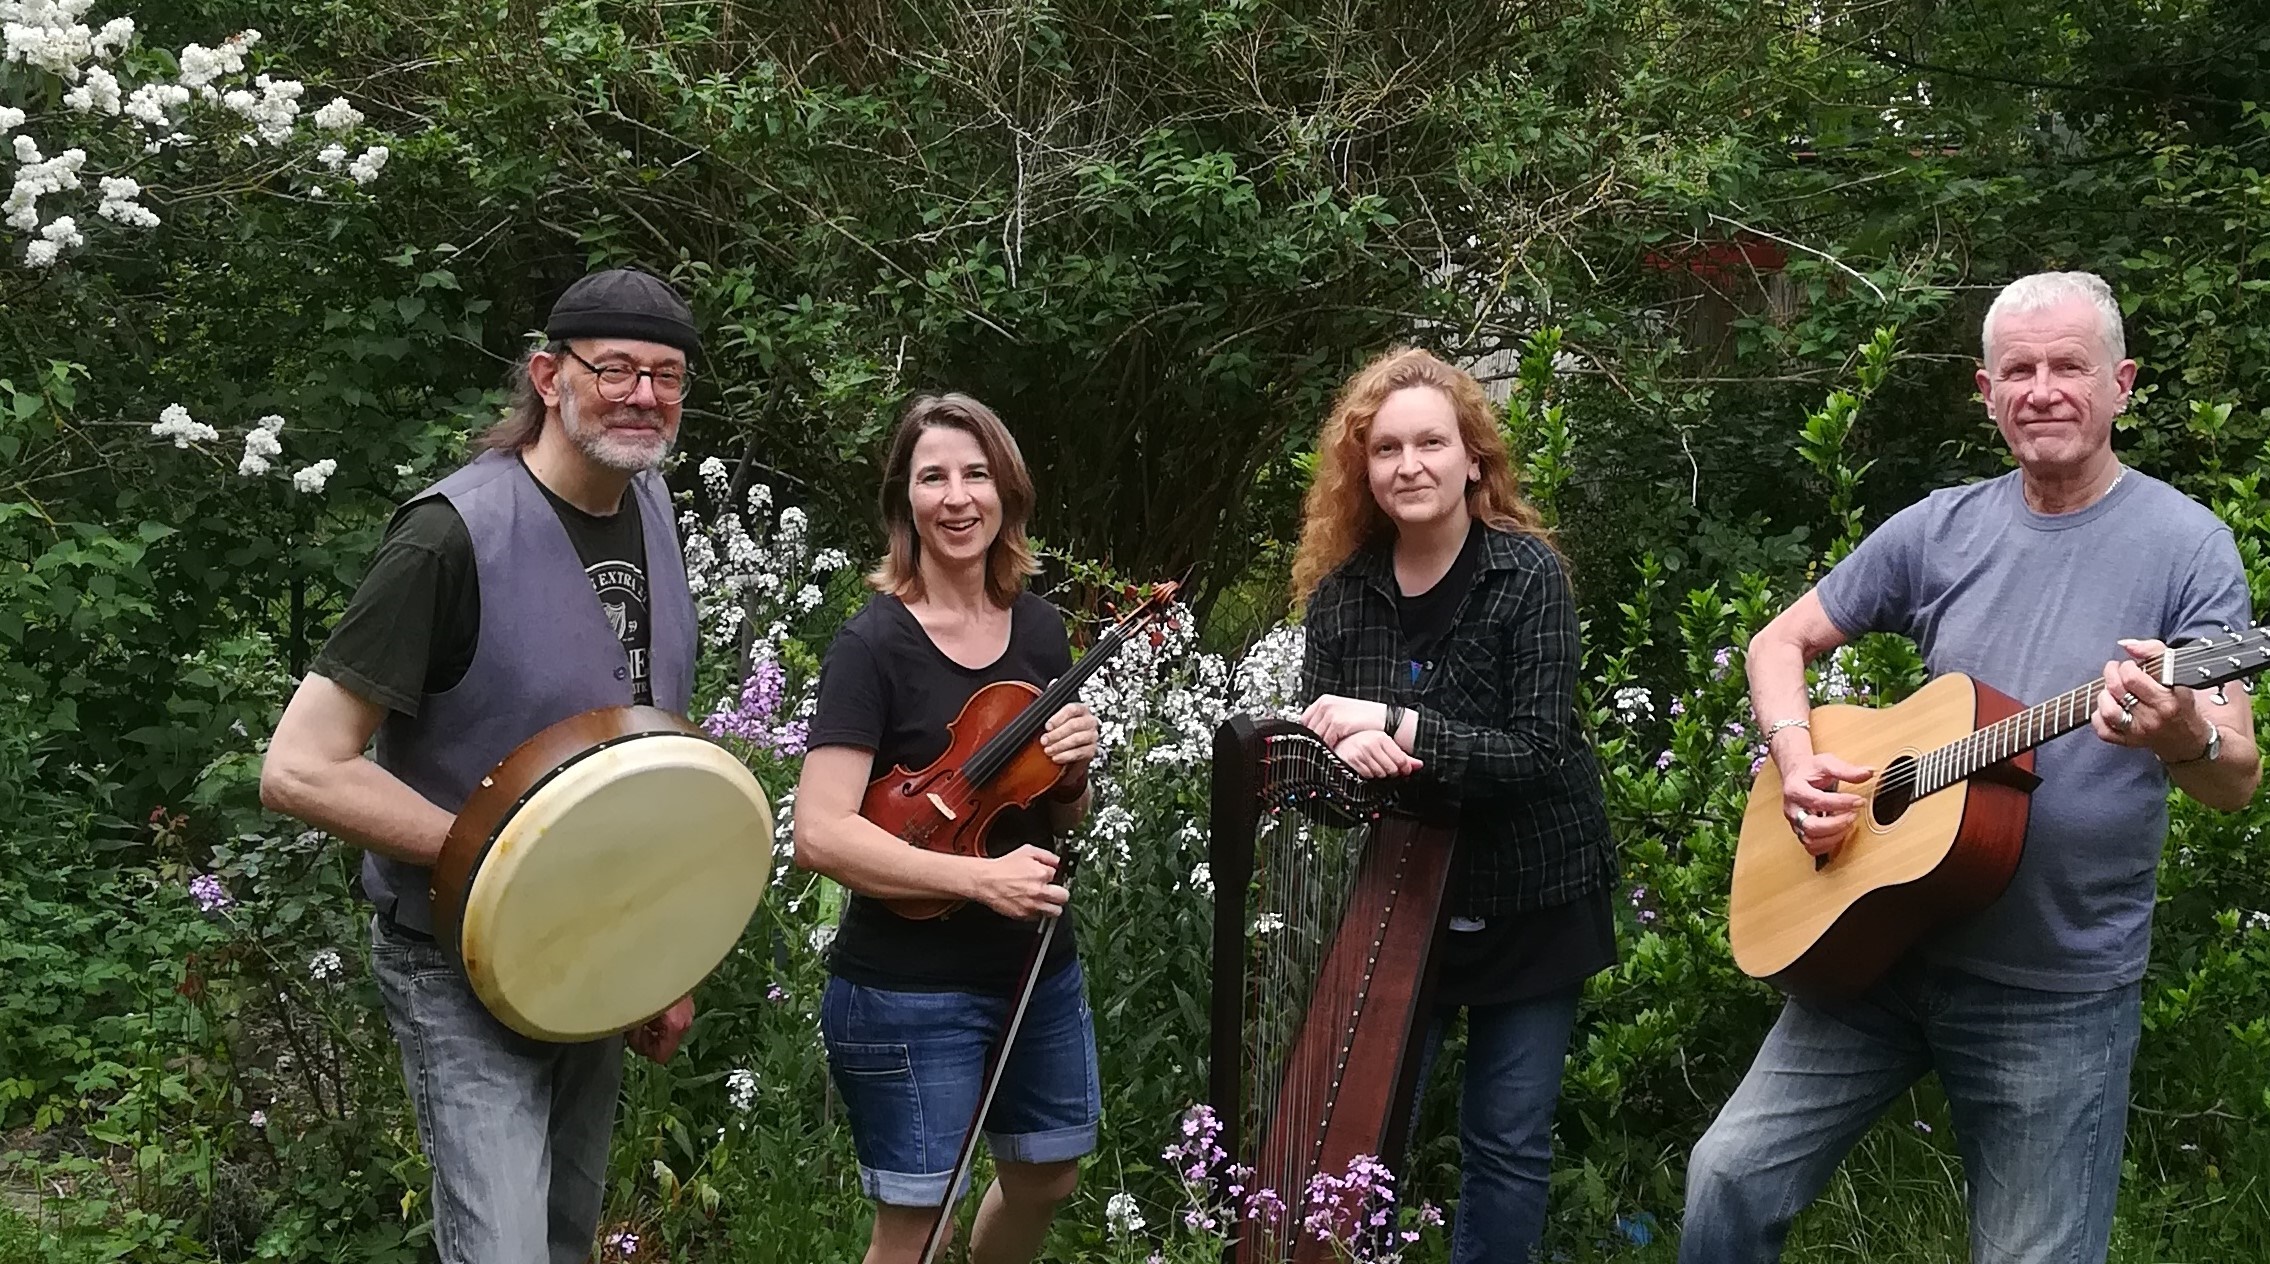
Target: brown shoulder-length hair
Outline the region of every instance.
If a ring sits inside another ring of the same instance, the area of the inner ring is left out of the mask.
[[[1023,589],[1025,579],[1040,570],[1024,531],[1035,500],[1034,484],[1015,439],[993,410],[967,394],[951,392],[917,395],[906,404],[889,446],[879,500],[886,536],[886,551],[878,567],[866,577],[869,586],[912,602],[926,595],[919,566],[920,542],[912,517],[910,484],[915,446],[923,431],[935,428],[959,429],[973,436],[983,452],[1001,503],[1001,527],[987,553],[986,594],[998,607],[1009,607]]]
[[[1385,399],[1398,390],[1424,386],[1440,391],[1452,405],[1462,443],[1480,465],[1480,477],[1466,487],[1468,512],[1491,527],[1528,534],[1551,546],[1553,541],[1538,510],[1521,495],[1519,477],[1497,425],[1496,411],[1471,375],[1422,349],[1395,346],[1368,363],[1345,383],[1318,437],[1315,475],[1304,501],[1301,533],[1293,568],[1293,593],[1296,603],[1305,602],[1320,581],[1362,547],[1393,532],[1393,524],[1369,491],[1367,446],[1369,429]]]
[[[519,359],[509,377],[509,401],[502,415],[471,440],[475,456],[492,451],[515,452],[534,444],[540,436],[547,416],[548,407],[533,385],[529,369],[533,359],[540,354],[560,355],[567,349],[564,341],[548,341],[529,350]]]

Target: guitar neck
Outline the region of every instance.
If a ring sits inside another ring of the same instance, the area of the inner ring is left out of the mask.
[[[1981,728],[1960,739],[1924,754],[1918,761],[1917,795],[1929,794],[1970,777],[1993,764],[2000,763],[2088,724],[2105,683],[2100,678]],[[2170,653],[2180,661],[2182,650],[2165,652],[2137,664],[2145,673],[2164,678]]]

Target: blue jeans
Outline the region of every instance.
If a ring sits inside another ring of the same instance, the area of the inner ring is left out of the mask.
[[[1681,1264],[1744,1264],[1778,1259],[1793,1218],[1823,1189],[1846,1152],[1896,1097],[1934,1069],[1943,1086],[1968,1183],[1973,1264],[2076,1264],[2105,1260],[2119,1180],[2129,1077],[2140,1029],[2140,984],[2093,992],[2049,992],[1995,983],[1961,971],[1910,960],[1858,1000],[1827,1005],[1789,1001],[1742,1083],[1695,1149],[1688,1168]]]
[[[556,1044],[524,1038],[495,1019],[472,990],[461,970],[439,945],[402,936],[374,917],[371,958],[390,1025],[395,1035],[418,1130],[432,1173],[435,1240],[442,1264],[583,1264],[590,1258],[605,1187],[607,1157],[622,1075],[622,1041],[618,1036],[579,1044]]]
[[[1460,1104],[1461,1184],[1452,1237],[1451,1264],[1527,1264],[1536,1252],[1544,1231],[1551,1158],[1551,1130],[1560,1094],[1562,1074],[1581,989],[1572,987],[1543,997],[1467,1008],[1467,1044]],[[1428,1030],[1418,1078],[1421,1096],[1456,1008],[1439,1009]]]
[[[893,1206],[936,1207],[944,1201],[957,1156],[981,1097],[986,1064],[1012,1009],[1011,997],[951,991],[878,990],[832,976],[822,996],[821,1032],[834,1082],[847,1110],[865,1196]],[[1100,1086],[1092,1015],[1085,1000],[1082,970],[1076,961],[1038,982],[982,1133],[996,1161],[1052,1163],[1079,1158],[1095,1149],[1100,1117]]]

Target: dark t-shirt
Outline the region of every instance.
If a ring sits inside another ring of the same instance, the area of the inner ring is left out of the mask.
[[[461,516],[445,498],[431,497],[403,507],[390,524],[364,578],[311,668],[367,700],[415,716],[424,695],[444,692],[462,680],[478,644],[481,605],[472,540]],[[630,661],[634,702],[651,706],[650,619],[642,520],[635,498],[627,488],[614,515],[590,515],[537,484],[559,515]]]
[[[1616,961],[1612,892],[1604,888],[1567,903],[1523,913],[1479,919],[1454,918],[1444,940],[1435,997],[1441,1005],[1484,1005],[1530,999],[1573,986]],[[1453,627],[1480,567],[1484,526],[1475,521],[1461,552],[1440,581],[1421,594],[1398,594],[1398,620],[1413,681],[1429,666],[1437,646]]]
[[[959,664],[936,647],[911,611],[896,596],[878,595],[838,633],[825,658],[808,732],[808,747],[843,746],[873,751],[872,779],[899,767],[919,771],[938,757],[949,744],[948,726],[980,687],[1015,679],[1044,687],[1072,666],[1062,615],[1040,597],[1025,592],[1012,606],[1009,646],[997,661],[976,670]],[[830,970],[853,983],[890,990],[1007,992],[1027,959],[1038,924],[1011,920],[974,901],[939,919],[903,919],[878,900],[853,893],[830,952]],[[1051,837],[1043,809],[1009,809],[998,815],[986,839],[990,854],[1003,855],[1027,844],[1049,847]],[[1074,916],[1068,909],[1050,948],[1045,974],[1052,974],[1074,959]]]

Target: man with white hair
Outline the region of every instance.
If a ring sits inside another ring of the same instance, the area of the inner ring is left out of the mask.
[[[1753,706],[1780,773],[1795,841],[1819,856],[1838,850],[1864,802],[1839,787],[1864,784],[1877,773],[1812,746],[1805,664],[1862,634],[1889,631],[1914,638],[1932,675],[1961,671],[2029,704],[2101,675],[2106,684],[2089,727],[2040,746],[2023,858],[2006,892],[1984,911],[1935,931],[1870,991],[1846,1003],[1788,1001],[1743,1082],[1697,1146],[1688,1168],[1682,1264],[1731,1264],[1778,1259],[1789,1226],[1876,1117],[1928,1071],[1938,1072],[1969,1180],[1972,1259],[1981,1263],[2104,1260],[2114,1210],[2168,782],[2210,807],[2233,811],[2250,801],[2261,775],[2248,702],[2164,687],[2136,665],[2171,642],[2248,624],[2249,592],[2231,534],[2211,513],[2165,483],[2120,464],[2109,440],[2136,380],[2110,287],[2088,273],[2040,273],[2011,283],[1987,313],[1977,385],[2019,468],[1999,479],[1939,490],[1893,517],[1752,640],[1747,663]]]

